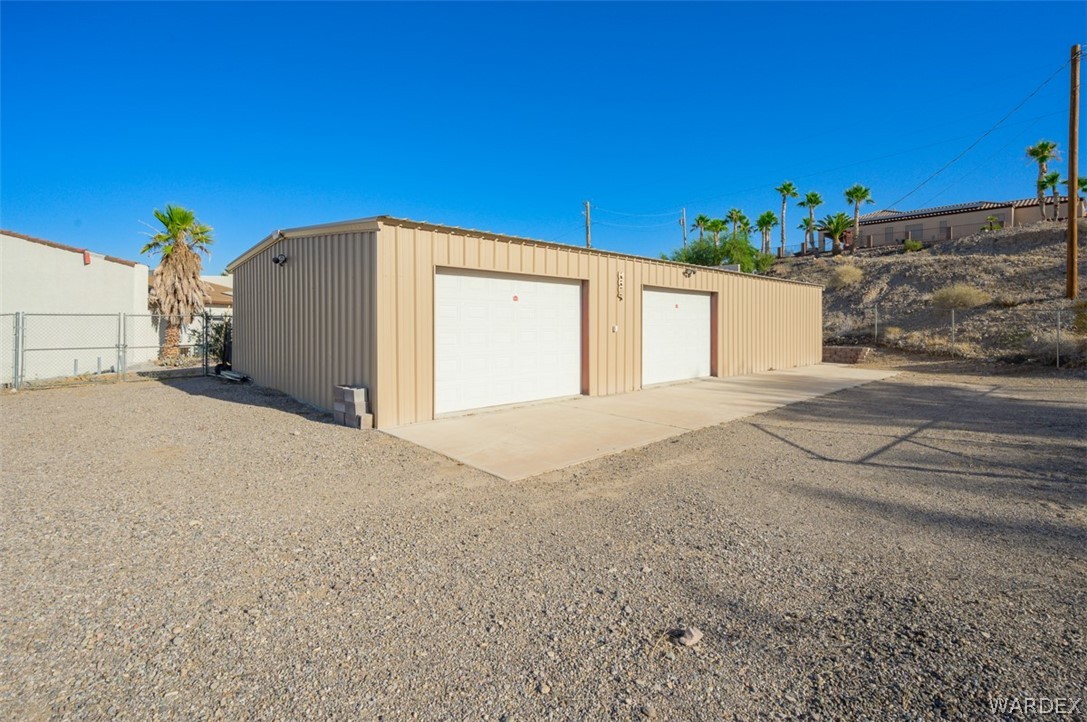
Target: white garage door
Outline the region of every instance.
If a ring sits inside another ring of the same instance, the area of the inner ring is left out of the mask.
[[[711,306],[710,294],[646,289],[643,292],[642,378],[643,385],[710,376]]]
[[[435,277],[435,414],[579,394],[581,390],[581,282],[510,275],[439,270]]]

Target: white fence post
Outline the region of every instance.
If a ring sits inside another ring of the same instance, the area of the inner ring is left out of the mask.
[[[117,382],[123,382],[124,378],[125,340],[125,333],[126,335],[124,313],[120,312],[118,315],[117,355],[116,370]]]
[[[1057,312],[1057,320],[1056,343],[1056,367],[1060,368],[1060,356],[1061,334],[1061,311],[1058,307]]]
[[[13,373],[12,384],[14,389],[19,389],[22,385],[21,381],[24,360],[23,355],[25,342],[24,337],[25,327],[24,312],[15,312],[13,333],[14,335],[13,352]]]

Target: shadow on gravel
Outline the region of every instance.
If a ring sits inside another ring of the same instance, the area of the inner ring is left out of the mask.
[[[1019,378],[1071,380],[1087,380],[1087,367],[1059,368],[1048,365],[1021,363],[987,362],[969,359],[920,357],[899,364],[893,362],[886,366],[875,368],[891,368],[898,371],[927,375],[960,375],[992,377],[1003,381]],[[865,364],[857,367],[866,368]]]
[[[1069,398],[1062,400],[1040,400],[1014,397],[1015,390],[995,378],[992,383],[970,386],[937,385],[928,386],[890,381],[875,382],[790,406],[786,413],[791,419],[834,423],[838,431],[847,431],[854,426],[857,432],[876,427],[900,426],[917,428],[938,426],[941,430],[985,434],[995,434],[1055,440],[1082,441],[1087,430],[1087,406],[1082,398]]]
[[[333,424],[333,417],[329,414],[309,406],[281,392],[250,383],[235,383],[211,376],[191,378],[162,380],[163,384],[188,394],[226,402],[276,410],[294,415],[316,423]]]
[[[1044,499],[1070,509],[1087,503],[1087,413],[1079,399],[1037,401],[1009,396],[1014,392],[998,383],[973,386],[928,386],[904,383],[879,382],[797,404],[748,422],[754,429],[821,462],[893,474],[881,483],[942,487],[981,495],[1012,494],[1034,500]],[[838,492],[812,488],[810,493],[834,495]],[[833,443],[845,436],[847,443]],[[860,496],[856,503],[869,503]]]
[[[862,511],[866,514],[915,525],[934,527],[958,534],[972,534],[981,533],[992,536],[1003,537],[1013,536],[1025,542],[1034,542],[1043,545],[1057,541],[1067,543],[1074,548],[1081,549],[1087,541],[1087,531],[1080,525],[1049,521],[1000,519],[938,510],[824,488],[801,484],[790,489],[811,499]]]

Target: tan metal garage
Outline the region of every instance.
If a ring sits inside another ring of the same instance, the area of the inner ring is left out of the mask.
[[[595,396],[633,391],[644,385],[705,376],[729,376],[820,363],[822,300],[819,286],[458,228],[380,216],[274,232],[227,267],[234,273],[234,367],[257,381],[323,409],[332,409],[334,384],[368,386],[376,426],[391,427],[434,418],[436,414],[578,394]]]

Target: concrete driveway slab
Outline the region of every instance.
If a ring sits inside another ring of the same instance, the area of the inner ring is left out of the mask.
[[[782,406],[893,376],[893,371],[862,369],[847,365],[825,364],[814,366],[719,379],[706,379],[655,387],[620,395],[578,398],[491,410],[388,429],[387,433],[422,446],[499,477],[513,481],[648,444],[697,429],[769,411]]]

